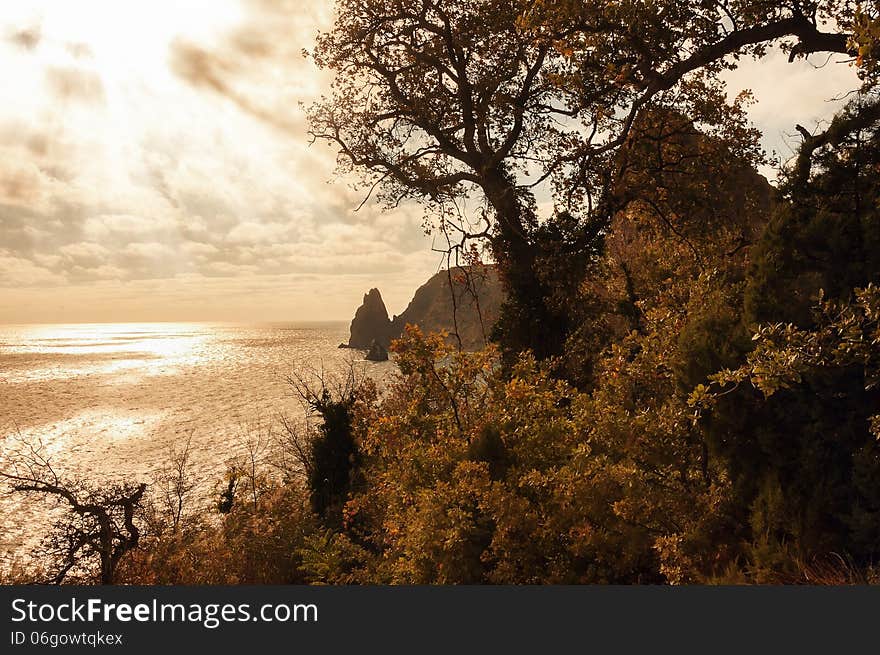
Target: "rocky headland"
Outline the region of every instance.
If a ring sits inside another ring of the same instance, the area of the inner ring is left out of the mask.
[[[467,350],[475,350],[486,346],[492,328],[499,315],[504,293],[495,267],[491,266],[455,267],[438,272],[417,290],[407,308],[399,315],[390,318],[379,289],[374,288],[364,295],[362,304],[357,310],[351,324],[348,347],[382,352],[373,345],[387,348],[392,340],[401,336],[407,324],[418,325],[425,333],[446,331],[450,342]]]

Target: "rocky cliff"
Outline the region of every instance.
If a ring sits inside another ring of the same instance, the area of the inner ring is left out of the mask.
[[[364,295],[362,304],[357,310],[350,327],[350,335],[348,346],[352,348],[367,349],[371,347],[374,342],[386,346],[390,343],[392,336],[392,327],[385,304],[378,289],[374,288]]]
[[[437,273],[418,289],[409,305],[399,316],[389,319],[385,305],[378,290],[373,288],[366,295],[352,322],[348,347],[368,349],[374,341],[385,346],[402,334],[406,324],[418,325],[424,332],[445,331],[449,333],[449,342],[469,350],[478,349],[486,345],[489,333],[499,314],[504,295],[495,267],[490,266],[457,267]]]

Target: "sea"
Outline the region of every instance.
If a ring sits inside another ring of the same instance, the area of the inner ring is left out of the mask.
[[[337,348],[348,339],[348,323],[219,324],[215,323],[131,323],[52,325],[0,325],[0,470],[10,467],[11,454],[23,443],[37,447],[64,480],[81,480],[94,485],[120,480],[149,482],[156,472],[167,466],[172,451],[189,441],[191,464],[202,500],[211,496],[230,464],[257,440],[267,441],[282,415],[301,421],[305,410],[290,383],[291,376],[314,380],[319,376],[336,378],[351,369],[381,381],[394,371],[394,362],[365,362],[361,351]],[[51,512],[43,501],[0,490],[0,567],[25,561],[49,527]]]

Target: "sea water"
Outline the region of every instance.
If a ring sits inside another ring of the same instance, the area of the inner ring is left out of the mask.
[[[38,446],[62,477],[97,484],[114,480],[149,482],[155,472],[166,465],[171,449],[190,439],[192,471],[203,497],[212,492],[231,461],[240,456],[249,439],[276,426],[279,415],[301,416],[304,410],[288,379],[293,374],[310,378],[321,371],[330,376],[342,374],[352,365],[371,377],[382,378],[392,371],[394,364],[362,362],[363,353],[337,348],[348,336],[348,325],[340,322],[250,325],[185,323],[40,325],[0,326],[0,467],[10,466],[8,453],[20,440]],[[48,528],[46,503],[4,490],[0,496],[0,562],[24,558]]]

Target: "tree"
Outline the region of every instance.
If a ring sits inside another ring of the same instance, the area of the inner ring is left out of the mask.
[[[332,98],[311,108],[312,137],[332,142],[339,147],[342,170],[358,170],[389,205],[413,198],[433,206],[454,204],[478,188],[495,220],[494,228],[484,212],[474,224],[466,217],[456,224],[444,218],[441,227],[460,234],[462,247],[467,239],[487,236],[512,292],[507,312],[521,315],[511,341],[545,356],[559,346],[547,337],[555,322],[544,302],[546,291],[533,270],[536,253],[529,243],[538,225],[533,194],[515,181],[533,155],[553,133],[548,85],[539,75],[553,52],[548,39],[535,40],[516,25],[521,9],[516,3],[420,2],[340,1],[335,29],[320,36],[314,57],[319,66],[333,68],[337,74]],[[537,331],[544,331],[544,340],[529,338]]]
[[[341,523],[341,510],[354,484],[360,456],[358,445],[354,437],[353,416],[353,407],[363,393],[369,393],[370,385],[366,385],[359,378],[351,365],[343,379],[331,380],[322,373],[316,375],[317,385],[299,374],[288,377],[288,382],[298,395],[308,416],[317,415],[319,419],[317,426],[309,426],[307,444],[298,434],[294,433],[289,422],[287,430],[296,448],[294,455],[302,466],[308,485],[312,510],[329,526],[338,527]]]
[[[758,244],[746,298],[747,317],[751,323],[792,322],[804,327],[812,323],[814,306],[821,289],[826,297],[848,301],[854,288],[880,281],[880,213],[878,209],[880,194],[876,173],[880,160],[880,99],[875,92],[865,92],[842,111],[823,134],[806,138],[794,166],[781,189],[788,202],[780,203],[769,227]]]
[[[151,532],[162,532],[167,529],[174,535],[186,524],[186,510],[196,488],[191,458],[192,450],[192,433],[188,433],[185,440],[181,444],[173,443],[168,450],[168,458],[161,468],[153,474],[153,494],[158,499],[153,503],[148,503],[148,513]]]
[[[806,330],[784,322],[760,326],[754,336],[755,348],[741,367],[724,370],[711,377],[712,384],[697,386],[690,400],[709,427],[709,435],[730,460],[729,468],[756,540],[776,550],[790,548],[802,557],[833,552],[847,555],[862,565],[876,560],[880,535],[880,457],[878,407],[880,375],[880,291],[874,286],[855,290],[851,301],[821,300],[814,316],[814,326]]]
[[[782,40],[792,58],[816,52],[855,53],[847,35],[857,19],[851,2],[637,2],[490,0],[475,2],[460,0],[344,0],[338,3],[334,29],[320,36],[314,54],[316,63],[335,72],[333,93],[309,111],[312,138],[337,146],[341,171],[359,173],[366,185],[390,206],[411,199],[438,209],[436,227],[456,235],[452,247],[462,247],[470,239],[486,238],[511,292],[496,334],[508,355],[530,348],[540,359],[560,353],[570,326],[551,300],[560,292],[539,263],[555,252],[544,253],[534,191],[546,181],[553,182],[555,206],[580,220],[585,234],[594,233],[594,216],[615,175],[614,157],[642,110],[672,102],[705,129],[724,123],[726,101],[717,74],[743,55],[761,56],[770,42]],[[475,217],[461,214],[459,202],[476,194],[485,204]],[[559,253],[558,267],[566,266],[565,253]],[[836,20],[838,31],[824,31]]]
[[[44,542],[42,555],[51,558],[50,568],[54,569],[47,581],[53,584],[60,584],[72,574],[81,574],[97,563],[97,578],[101,584],[114,584],[117,568],[125,555],[139,546],[141,531],[135,519],[148,485],[125,482],[96,488],[79,481],[67,481],[60,478],[40,447],[23,441],[11,455],[9,468],[0,472],[0,478],[4,479],[13,491],[53,498],[64,507],[65,515],[55,523],[55,530]]]

